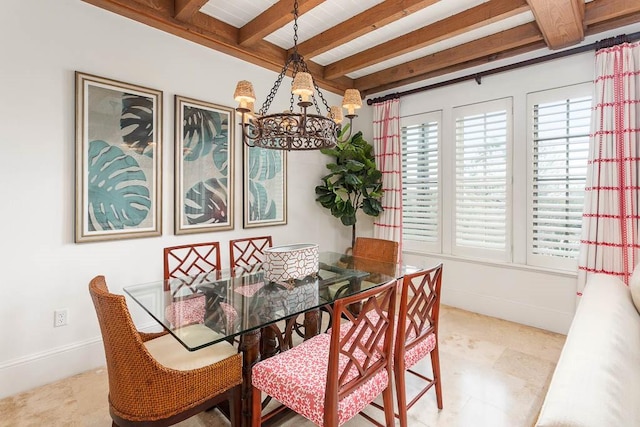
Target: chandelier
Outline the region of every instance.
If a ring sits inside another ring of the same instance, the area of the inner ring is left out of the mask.
[[[242,140],[248,146],[284,150],[311,150],[334,147],[340,137],[344,140],[350,136],[341,135],[341,125],[345,116],[349,121],[349,135],[351,131],[351,124],[356,115],[355,110],[362,107],[362,101],[358,89],[346,89],[341,107],[335,106],[329,107],[322,93],[313,79],[303,58],[297,51],[298,9],[298,1],[294,0],[293,48],[269,94],[258,112],[254,112],[255,95],[252,83],[246,80],[239,81],[234,92],[234,98],[240,104],[236,109],[241,115]],[[281,113],[268,113],[269,108],[288,70],[292,74],[292,83],[289,109]],[[316,94],[326,109],[326,115],[322,115]],[[315,113],[307,111],[311,106],[315,107]],[[346,108],[348,112],[344,116],[342,108]],[[294,102],[298,108],[294,108]]]

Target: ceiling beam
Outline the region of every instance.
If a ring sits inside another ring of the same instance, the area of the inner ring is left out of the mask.
[[[501,51],[516,48],[543,40],[542,36],[536,24],[532,22],[445,50],[390,68],[355,79],[355,87],[363,91],[385,84],[402,80],[419,75],[423,75],[436,70],[458,64],[499,53]]]
[[[363,51],[343,59],[327,65],[325,69],[325,78],[332,79],[383,61],[433,44],[443,40],[524,12],[528,11],[529,7],[525,0],[492,0],[488,2],[467,10],[455,15]]]
[[[529,4],[547,45],[552,50],[570,46],[578,43],[584,39],[584,23],[585,5],[584,0],[526,0]]]
[[[199,11],[207,2],[209,0],[174,0],[174,15],[176,19],[183,21],[189,21],[195,13]]]
[[[332,49],[391,23],[440,1],[441,0],[386,0],[343,22],[303,42],[298,45],[298,52],[305,57],[311,58]]]
[[[407,78],[402,80],[381,85],[361,92],[363,99],[370,94],[375,94],[395,88],[422,81],[444,75],[465,70],[469,68],[483,65],[504,59],[524,54],[533,51],[545,48],[546,44],[542,38],[540,41],[524,46],[508,50],[502,51],[498,53],[446,67],[423,74]]]
[[[366,78],[373,76],[377,73],[362,77],[355,81],[356,87],[364,95],[377,93],[409,84],[492,62],[496,60],[503,59],[541,49],[547,46],[541,35],[540,41],[509,49],[502,50],[497,53],[481,56],[475,59],[465,61],[461,61],[451,65],[438,66],[433,70],[425,68],[420,69],[417,62],[411,73],[404,73],[402,78],[392,78],[386,82],[382,76],[377,77],[381,84],[373,85],[371,81],[367,82]],[[620,27],[640,22],[640,3],[635,0],[596,0],[586,4],[585,17],[586,30],[584,35],[591,36],[606,31],[613,30]],[[465,49],[474,48],[470,43],[422,58],[427,64],[433,58],[441,60],[447,51],[453,57],[464,57],[461,53],[457,53],[457,49]],[[397,66],[381,71],[393,76],[401,72]],[[362,85],[363,81],[368,88]]]
[[[240,28],[238,43],[243,46],[248,46],[261,40],[266,36],[283,27],[293,20],[293,10],[291,0],[280,0],[249,22]],[[305,13],[324,2],[324,0],[298,0],[298,11],[300,16]]]
[[[281,71],[287,56],[286,50],[265,41],[258,42],[249,47],[240,46],[237,42],[239,29],[200,12],[195,13],[189,22],[177,20],[174,16],[174,0],[82,0],[85,2],[199,44],[257,65],[277,72]],[[329,80],[323,78],[324,67],[310,61],[306,61],[310,72],[318,86],[335,93],[340,94],[347,88],[353,87],[353,80],[347,77]]]
[[[594,0],[594,1],[586,4],[585,11],[585,18],[584,20],[587,26],[604,22],[609,20],[623,17],[640,12],[640,1],[636,0]]]

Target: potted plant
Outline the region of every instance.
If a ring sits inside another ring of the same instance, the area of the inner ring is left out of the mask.
[[[315,187],[316,200],[324,207],[330,210],[332,215],[340,219],[345,226],[352,226],[352,248],[355,243],[356,231],[356,213],[360,208],[365,214],[376,217],[384,210],[380,202],[383,193],[382,186],[382,172],[377,169],[373,153],[373,148],[362,136],[362,132],[357,132],[347,141],[338,143],[334,148],[322,149],[321,153],[334,157],[336,163],[330,163],[326,166],[331,172],[322,178],[322,184]]]

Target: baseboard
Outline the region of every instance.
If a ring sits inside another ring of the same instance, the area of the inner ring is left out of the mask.
[[[82,342],[78,342],[11,360],[0,365],[0,399],[22,392],[83,372],[105,365],[104,351],[101,337],[96,337]]]
[[[443,295],[442,303],[447,305],[482,314],[558,333],[567,334],[569,328],[574,315],[574,312],[565,312],[557,311],[543,307],[521,303],[516,301],[465,291],[454,289],[447,289],[445,299]]]

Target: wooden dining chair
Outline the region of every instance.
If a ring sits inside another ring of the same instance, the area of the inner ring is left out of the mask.
[[[181,281],[181,285],[173,287],[174,295],[182,291],[185,286],[193,292],[197,292],[194,286],[197,281],[196,277],[200,275],[214,271],[219,271],[221,267],[219,242],[206,242],[200,243],[183,245],[164,248],[163,264],[164,266],[164,280],[177,279]],[[165,285],[165,290],[169,290],[168,281]]]
[[[393,400],[391,384],[391,367],[392,345],[396,300],[396,281],[391,282],[336,301],[334,307],[337,316],[346,316],[352,324],[345,336],[320,334],[282,353],[253,365],[252,373],[252,426],[256,427],[287,407],[319,425],[333,427],[341,425],[359,413],[382,392],[383,397],[386,426],[394,425]],[[261,402],[262,392],[272,397],[284,405],[261,417]],[[347,310],[348,306],[356,302],[362,303],[362,309],[359,315],[355,316]],[[376,313],[376,322],[370,322],[370,313]],[[367,416],[374,424],[381,425]]]
[[[407,427],[407,412],[426,392],[435,386],[437,405],[439,409],[443,409],[438,344],[438,324],[443,265],[439,264],[433,268],[421,270],[403,277],[399,302],[396,332],[394,339],[393,364],[398,410],[394,417],[399,418],[401,427]],[[407,405],[406,399],[406,371],[426,382],[424,386]],[[412,369],[415,365],[427,355],[431,355],[432,379]],[[352,327],[351,322],[347,321],[341,324],[339,330],[339,336],[344,337]],[[377,321],[377,313],[371,312],[367,314],[372,322]],[[383,407],[374,402],[372,406],[383,409]],[[333,333],[331,328],[328,333]]]
[[[238,269],[245,271],[249,270],[251,266],[262,263],[264,259],[264,250],[268,248],[272,247],[272,237],[270,236],[264,236],[247,238],[230,240],[229,243],[230,265],[231,270],[235,272]]]
[[[97,276],[89,283],[89,291],[93,301],[101,330],[106,359],[109,385],[109,410],[114,426],[168,426],[177,423],[212,407],[218,403],[228,400],[230,408],[232,426],[240,426],[241,408],[242,357],[233,346],[226,342],[215,344],[193,352],[188,351],[168,332],[152,333],[138,332],[133,323],[124,296],[109,293],[104,276]],[[207,328],[203,325],[192,325],[185,328]]]
[[[437,407],[443,409],[438,340],[438,327],[443,265],[439,263],[436,267],[404,275],[401,291],[398,314],[397,330],[394,348],[394,362],[393,366],[395,379],[399,418],[401,427],[407,427],[407,411],[429,390],[434,386],[436,393]],[[405,373],[410,373],[426,382],[424,386],[411,401],[407,404]],[[412,369],[415,365],[427,355],[431,356],[432,379]]]

